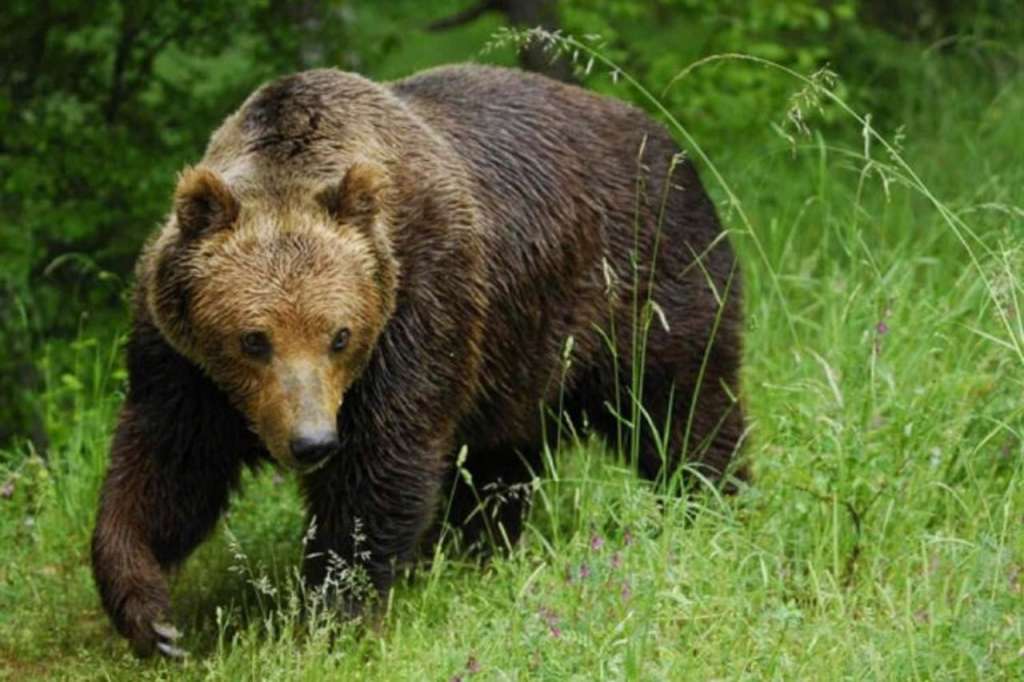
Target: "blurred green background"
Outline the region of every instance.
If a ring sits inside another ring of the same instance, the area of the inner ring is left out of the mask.
[[[767,139],[778,147],[779,135],[770,121],[783,119],[795,84],[768,69],[724,63],[693,71],[683,83],[664,89],[683,68],[709,54],[739,52],[761,56],[809,75],[826,65],[841,76],[836,89],[890,134],[905,120],[924,121],[950,73],[991,94],[1016,75],[1021,56],[1006,46],[1021,45],[1020,5],[1018,1],[888,0],[488,0],[391,0],[387,2],[331,0],[211,0],[207,2],[7,0],[0,14],[0,328],[0,447],[32,444],[38,452],[47,449],[47,422],[38,398],[53,376],[73,380],[62,368],[67,344],[84,337],[115,340],[124,329],[132,264],[140,246],[164,215],[177,170],[200,157],[210,131],[257,85],[280,74],[316,66],[336,66],[378,79],[394,79],[437,64],[473,60],[537,68],[628,99],[637,94],[615,83],[606,69],[573,74],[566,62],[516,54],[512,48],[484,49],[501,26],[540,24],[578,36],[599,35],[603,53],[651,88],[726,170]],[[827,129],[833,122],[827,107],[815,125]],[[835,131],[856,143],[857,131]]]

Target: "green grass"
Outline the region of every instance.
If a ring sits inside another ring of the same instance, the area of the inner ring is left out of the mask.
[[[1019,679],[1024,673],[1024,193],[1020,140],[1024,139],[1024,83],[1019,78],[994,89],[962,81],[922,80],[908,99],[933,103],[907,113],[909,136],[899,160],[873,142],[867,163],[857,121],[826,136],[771,138],[731,150],[725,141],[705,144],[731,191],[725,192],[707,166],[703,175],[723,209],[744,265],[747,323],[744,398],[752,426],[747,448],[756,479],[736,499],[662,497],[594,442],[575,443],[558,453],[556,470],[539,482],[529,530],[514,553],[482,568],[440,554],[400,585],[374,628],[336,623],[321,613],[302,620],[297,579],[303,518],[294,483],[269,471],[250,480],[217,534],[197,552],[174,582],[174,601],[191,656],[184,664],[135,660],[100,611],[88,566],[88,540],[122,378],[117,349],[94,339],[52,348],[52,368],[43,397],[53,444],[46,463],[22,450],[0,454],[0,541],[0,678],[145,679],[520,679]]]

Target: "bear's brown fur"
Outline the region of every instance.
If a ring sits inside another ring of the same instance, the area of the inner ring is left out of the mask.
[[[127,351],[129,391],[118,422],[93,540],[93,568],[105,609],[139,652],[175,653],[165,570],[182,561],[213,528],[242,469],[272,458],[297,470],[316,530],[305,569],[308,582],[324,581],[329,553],[355,561],[354,530],[361,523],[365,566],[377,590],[388,590],[395,572],[434,536],[442,500],[469,545],[499,522],[509,542],[519,535],[524,498],[503,493],[540,471],[545,432],[539,406],[557,407],[616,446],[627,438],[633,376],[643,377],[639,471],[651,479],[676,473],[684,457],[712,481],[726,475],[744,429],[738,395],[741,313],[735,257],[694,170],[664,129],[635,108],[543,77],[491,67],[438,68],[385,86],[335,70],[311,70],[261,86],[215,133],[201,162],[181,175],[173,213],[139,258],[132,333]],[[476,494],[452,476],[454,454],[465,445]],[[647,423],[669,428],[662,448]]]

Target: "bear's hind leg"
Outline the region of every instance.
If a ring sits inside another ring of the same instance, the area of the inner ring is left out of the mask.
[[[612,448],[620,442],[624,455],[635,460],[639,473],[649,480],[674,486],[681,477],[683,489],[693,489],[697,483],[696,473],[729,493],[736,491],[735,480],[746,480],[746,470],[734,461],[743,436],[744,417],[734,389],[726,390],[718,380],[731,375],[706,374],[699,391],[695,390],[695,371],[649,364],[645,369],[640,410],[633,406],[624,387],[619,403],[620,418],[613,417],[607,405],[616,405],[613,396],[604,405],[592,405],[592,425]],[[635,417],[640,431],[635,434],[628,423]],[[629,377],[624,377],[619,385],[629,387]]]
[[[687,373],[674,382],[668,380],[659,372],[645,382],[643,400],[645,411],[652,416],[658,429],[657,439],[649,423],[644,423],[638,455],[640,473],[651,480],[675,483],[674,478],[679,474],[686,489],[699,487],[698,477],[718,486],[726,493],[736,492],[735,482],[746,478],[746,470],[734,462],[743,435],[744,421],[741,405],[735,398],[735,392],[725,389],[714,375],[706,378],[698,391],[693,382],[686,382]]]

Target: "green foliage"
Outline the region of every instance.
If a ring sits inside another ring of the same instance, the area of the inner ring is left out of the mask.
[[[760,144],[768,127],[762,114],[788,111],[794,89],[792,81],[768,69],[719,57],[737,53],[765,59],[809,76],[825,67],[841,76],[834,90],[893,129],[907,118],[908,91],[901,79],[920,76],[916,68],[929,52],[925,39],[942,40],[930,51],[934,54],[968,56],[959,62],[971,72],[962,74],[998,88],[1016,73],[1024,56],[1016,47],[1024,36],[1014,3],[996,0],[981,8],[974,4],[925,0],[915,3],[884,3],[873,0],[840,0],[824,3],[808,0],[775,0],[768,2],[733,0],[711,3],[700,0],[566,0],[561,4],[564,30],[577,37],[596,36],[603,54],[648,85],[663,103],[703,139],[729,139],[734,150],[738,143]],[[623,96],[605,72],[597,69],[584,78],[589,87]],[[826,106],[814,114],[827,126],[840,120],[837,112]],[[918,4],[921,13],[903,12],[909,4]],[[939,24],[949,32],[935,36]],[[993,71],[1003,77],[991,80]]]
[[[721,63],[678,82],[677,77],[698,60],[712,54],[741,53],[757,56],[809,73],[830,62],[844,46],[833,39],[837,35],[845,37],[855,25],[855,0],[824,4],[811,0],[753,3],[742,0],[708,3],[697,0],[658,0],[652,9],[631,0],[570,1],[564,12],[566,30],[575,35],[600,35],[612,49],[604,49],[614,61],[655,87],[667,89],[658,93],[665,104],[699,129],[717,135],[763,126],[750,112],[780,110],[792,87],[764,69],[736,68]]]

